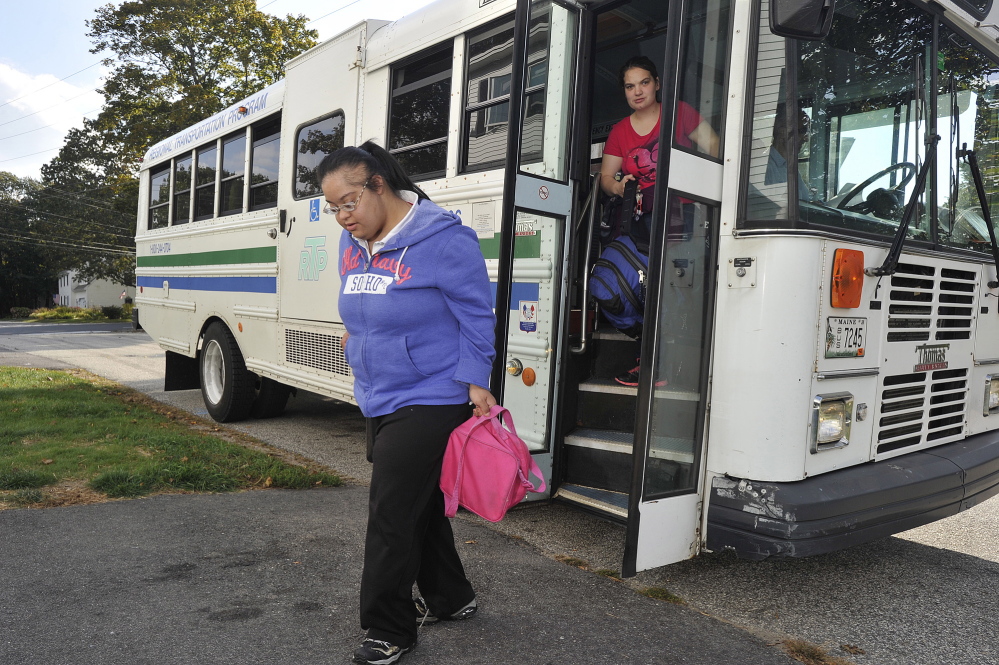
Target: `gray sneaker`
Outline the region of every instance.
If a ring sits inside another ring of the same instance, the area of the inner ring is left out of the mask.
[[[451,621],[468,619],[474,615],[477,611],[477,602],[475,598],[469,603],[454,613],[446,617],[438,617],[432,614],[424,599],[418,596],[414,600],[416,612],[416,622],[422,626],[436,623],[441,620]]]
[[[353,662],[363,665],[389,665],[399,660],[403,655],[411,650],[416,644],[403,648],[385,641],[366,638],[353,655]]]

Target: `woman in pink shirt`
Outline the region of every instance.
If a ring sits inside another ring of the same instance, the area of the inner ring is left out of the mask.
[[[629,59],[620,69],[620,82],[633,113],[621,120],[612,128],[605,145],[600,172],[601,189],[609,196],[623,196],[627,182],[633,180],[638,182],[638,192],[636,197],[635,220],[631,225],[631,234],[638,244],[648,245],[659,144],[661,105],[657,96],[661,86],[655,64],[646,56],[636,56]],[[692,106],[680,100],[677,104],[675,142],[682,147],[697,149],[717,157],[719,150],[719,138],[712,128]],[[637,386],[639,366],[615,378],[622,385]],[[681,205],[689,202],[681,200]]]

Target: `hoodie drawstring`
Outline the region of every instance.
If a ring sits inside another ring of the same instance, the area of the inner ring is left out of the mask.
[[[397,282],[400,280],[400,276],[399,271],[402,265],[403,260],[406,252],[409,246],[408,245],[403,248],[402,253],[397,261],[394,273],[395,276],[394,281]]]

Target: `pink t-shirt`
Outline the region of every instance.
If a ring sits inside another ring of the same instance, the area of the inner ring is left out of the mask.
[[[614,125],[609,135],[603,153],[622,158],[622,172],[626,175],[633,175],[643,190],[655,185],[660,125],[658,120],[652,131],[643,136],[636,133],[628,116]],[[693,144],[689,136],[704,120],[695,109],[681,100],[677,107],[675,142],[682,147],[691,148]]]

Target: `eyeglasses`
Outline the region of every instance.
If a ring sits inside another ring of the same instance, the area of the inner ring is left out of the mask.
[[[360,201],[364,191],[369,183],[370,179],[364,183],[364,184],[357,198],[352,202],[345,203],[339,206],[332,205],[327,202],[323,210],[324,213],[334,215],[338,215],[340,211],[351,212],[355,210]]]

